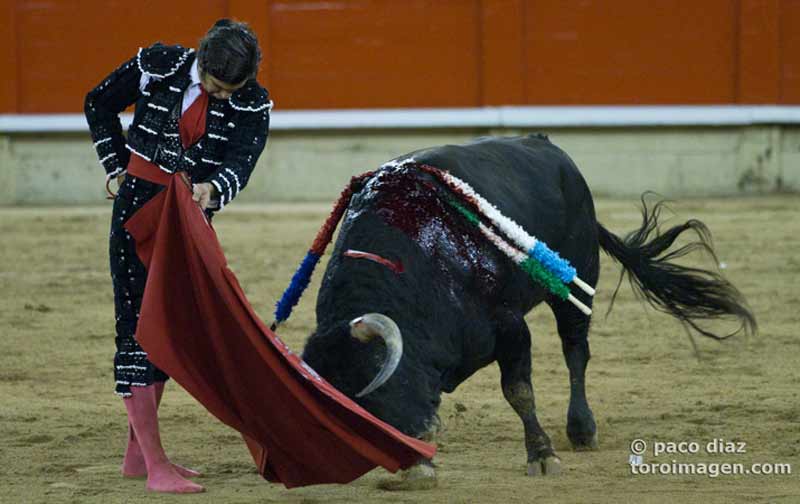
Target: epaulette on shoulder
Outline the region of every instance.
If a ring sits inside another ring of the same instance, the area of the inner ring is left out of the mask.
[[[141,72],[155,78],[161,79],[175,74],[187,60],[194,50],[185,48],[179,45],[166,46],[159,42],[149,47],[140,49],[137,56],[137,63]]]
[[[229,98],[229,103],[231,107],[238,111],[259,112],[266,109],[271,110],[273,106],[273,102],[270,99],[268,91],[259,85],[254,78],[245,84],[242,88],[234,92]]]

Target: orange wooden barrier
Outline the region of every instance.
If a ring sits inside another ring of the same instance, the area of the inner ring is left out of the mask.
[[[635,0],[342,0],[331,2],[288,0],[141,0],[137,2],[5,0],[0,6],[0,65],[5,75],[0,81],[0,113],[80,113],[85,93],[117,64],[134,55],[139,47],[159,40],[193,47],[216,18],[228,16],[248,21],[259,35],[264,55],[259,79],[269,88],[279,109],[409,107],[470,107],[507,104],[557,105],[648,104],[800,104],[800,2],[792,0],[665,0],[650,2]]]

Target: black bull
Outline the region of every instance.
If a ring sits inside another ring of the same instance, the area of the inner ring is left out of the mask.
[[[386,382],[357,401],[368,410],[410,436],[425,437],[435,429],[441,392],[450,392],[479,369],[497,360],[504,396],[523,421],[529,474],[557,472],[559,463],[549,438],[537,420],[531,378],[531,336],[523,316],[543,301],[554,313],[570,378],[570,395],[566,431],[575,450],[597,447],[596,425],[585,395],[585,374],[590,355],[587,337],[591,318],[538,286],[445,202],[449,191],[432,176],[420,170],[415,163],[433,166],[464,180],[503,213],[572,263],[582,279],[594,287],[599,277],[599,247],[620,263],[635,289],[653,306],[670,314],[708,336],[717,337],[696,325],[696,319],[734,316],[746,330],[755,330],[755,321],[737,290],[717,273],[675,265],[672,260],[698,247],[710,251],[707,228],[695,219],[661,232],[657,226],[659,207],[643,208],[643,226],[621,240],[597,222],[590,190],[572,160],[544,137],[534,135],[514,138],[483,138],[462,146],[446,146],[415,152],[387,164],[354,193],[324,276],[317,303],[317,331],[307,340],[303,359],[345,394],[354,397],[382,370],[387,351],[378,339],[369,343],[369,328],[355,335],[349,322],[371,312],[386,315],[395,322],[402,336],[402,359]],[[678,235],[688,230],[697,232],[697,242],[668,252]],[[372,253],[395,263],[396,267],[348,254],[348,250]],[[593,300],[575,288],[572,293],[590,307]]]

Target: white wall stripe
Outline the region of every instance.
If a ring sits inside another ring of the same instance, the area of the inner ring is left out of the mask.
[[[484,128],[600,127],[728,126],[742,126],[768,124],[800,124],[800,106],[748,106],[723,105],[719,106],[548,106],[418,109],[320,110],[300,110],[272,112],[270,116],[270,130],[316,130],[383,129]],[[89,129],[83,114],[34,114],[28,115],[0,114],[0,133],[45,132],[85,132]],[[126,129],[132,121],[132,114],[120,114],[123,125]]]

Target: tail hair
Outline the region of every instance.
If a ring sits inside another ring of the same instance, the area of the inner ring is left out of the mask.
[[[703,335],[718,340],[724,339],[743,331],[747,334],[754,334],[757,330],[757,323],[742,294],[717,271],[708,270],[675,264],[674,261],[696,251],[705,252],[719,265],[712,246],[711,232],[703,222],[693,219],[662,232],[659,225],[660,214],[666,206],[663,200],[657,201],[652,208],[648,207],[647,196],[653,193],[644,193],[641,198],[642,208],[642,222],[641,227],[621,238],[610,232],[598,222],[599,243],[603,250],[623,267],[609,307],[609,313],[626,274],[635,293],[657,310],[671,315]],[[740,327],[729,334],[718,335],[697,325],[699,320],[731,318],[739,319]],[[669,250],[679,236],[687,230],[696,234],[698,239],[671,251]]]

